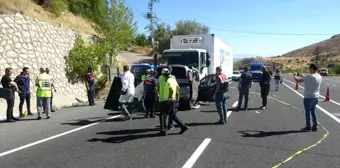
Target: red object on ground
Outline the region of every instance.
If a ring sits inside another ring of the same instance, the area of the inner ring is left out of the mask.
[[[297,81],[296,83],[295,90],[298,90],[299,89],[299,85]]]
[[[330,95],[329,88],[328,86],[325,98],[325,100],[323,101],[328,102],[330,101]]]

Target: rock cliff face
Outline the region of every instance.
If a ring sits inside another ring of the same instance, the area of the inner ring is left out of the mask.
[[[68,82],[64,69],[66,65],[65,60],[73,46],[76,38],[76,32],[69,29],[60,28],[36,21],[28,20],[23,17],[19,14],[15,15],[0,15],[0,45],[0,76],[4,75],[6,66],[14,69],[14,76],[18,75],[23,67],[29,67],[31,73],[30,77],[31,81],[31,90],[32,96],[31,101],[32,111],[36,113],[36,102],[34,82],[39,71],[39,67],[48,68],[51,70],[50,74],[53,78],[57,91],[54,95],[53,103],[58,107],[67,106],[77,103],[76,98],[83,100],[86,100],[86,90],[83,83],[78,83],[72,84]],[[0,118],[5,115],[6,105],[5,100],[1,100],[0,105]],[[18,102],[19,104],[18,94],[16,100],[14,113],[18,115]]]

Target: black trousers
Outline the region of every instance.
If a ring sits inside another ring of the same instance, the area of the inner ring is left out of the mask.
[[[270,85],[268,84],[264,84],[261,88],[261,92],[262,102],[262,106],[266,107],[267,105],[267,99],[270,89]]]
[[[144,103],[145,108],[146,112],[146,115],[154,115],[154,110],[156,98],[156,93],[151,91],[149,92],[145,92]]]
[[[171,102],[166,101],[164,102],[160,102],[162,107],[162,109],[160,113],[160,131],[162,132],[166,132],[166,124],[168,114],[170,116],[169,120],[173,121],[177,124],[182,128],[186,127],[185,126],[182,122],[178,117],[176,113],[176,105],[177,101],[175,100],[173,101],[169,101]],[[171,124],[170,122],[169,124]]]
[[[30,93],[23,93],[18,96],[20,96],[19,111],[20,115],[24,114],[23,113],[23,105],[26,100],[26,105],[28,113],[31,113],[30,104],[30,100],[31,96],[30,98]]]
[[[7,120],[10,120],[14,118],[13,114],[13,110],[15,101],[14,102],[15,98],[13,96],[13,99],[6,99],[7,104],[7,108],[6,113]]]
[[[244,108],[247,108],[248,107],[249,95],[249,89],[247,88],[241,88],[239,91],[239,95],[238,108],[241,108],[242,103],[243,99],[244,96],[245,99]]]
[[[89,105],[94,105],[94,99],[95,93],[94,88],[90,88],[90,90],[88,90],[88,99]]]

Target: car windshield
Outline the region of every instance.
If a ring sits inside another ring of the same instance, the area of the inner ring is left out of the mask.
[[[188,65],[186,66],[191,65],[196,68],[198,68],[199,59],[198,52],[165,52],[163,55],[163,63],[166,64],[171,65],[171,64]]]
[[[251,68],[251,71],[260,71],[261,70],[261,66],[251,66],[250,70]]]

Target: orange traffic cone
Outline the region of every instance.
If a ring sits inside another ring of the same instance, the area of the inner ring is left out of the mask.
[[[325,98],[325,100],[323,101],[328,102],[330,101],[330,95],[329,88],[328,86]]]
[[[296,83],[295,90],[298,90],[299,89],[299,85],[297,81]]]

